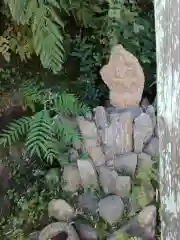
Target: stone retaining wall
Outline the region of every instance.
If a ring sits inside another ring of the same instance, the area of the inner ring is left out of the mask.
[[[78,124],[83,141],[78,140],[74,143],[74,147],[69,152],[72,163],[64,166],[63,179],[65,183],[63,187],[64,191],[73,193],[77,192],[80,187],[86,189],[90,188],[99,190],[99,199],[92,191],[79,194],[76,209],[62,199],[52,200],[49,204],[49,216],[53,217],[60,222],[64,221],[68,222],[73,219],[77,213],[83,216],[85,214],[99,216],[112,227],[112,229],[106,239],[115,240],[117,233],[124,232],[140,238],[137,239],[154,239],[156,222],[156,207],[154,204],[155,194],[155,190],[148,175],[138,183],[136,181],[140,172],[146,174],[145,169],[150,168],[157,159],[159,154],[158,143],[158,138],[155,113],[154,109],[151,105],[144,111],[140,108],[136,108],[123,110],[112,108],[106,109],[100,106],[95,109],[93,114],[89,114],[85,117],[78,117],[76,120]],[[81,239],[99,239],[96,230],[91,226],[81,222],[79,226]],[[58,233],[53,224],[46,227],[40,234],[40,240],[46,240],[45,235],[52,238],[52,233],[48,232],[49,227],[54,228],[53,234]],[[139,189],[144,195],[143,202],[138,193]],[[76,234],[73,238],[67,239],[78,239]]]

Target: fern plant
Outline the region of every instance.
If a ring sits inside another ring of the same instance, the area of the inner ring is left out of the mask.
[[[61,15],[72,15],[76,21],[81,22],[84,27],[97,27],[97,23],[98,17],[96,17],[96,13],[101,13],[101,8],[97,6],[97,2],[94,5],[92,1],[82,1],[78,0],[70,1],[60,0],[62,1],[54,0],[4,0],[5,4],[9,7],[10,12],[13,19],[18,25],[26,25],[30,27],[32,34],[33,45],[35,52],[40,58],[43,67],[52,70],[55,74],[61,70],[64,59],[65,54],[64,45],[64,37],[65,33],[64,28],[65,22],[61,19]],[[7,44],[3,42],[4,43],[3,47],[6,47]],[[9,59],[6,55],[4,54],[7,59]]]
[[[80,137],[76,129],[70,125],[66,123],[64,116],[74,116],[84,114],[87,112],[88,108],[77,100],[74,95],[65,93],[61,94],[57,93],[53,93],[48,90],[44,90],[39,86],[33,84],[27,83],[23,85],[18,94],[17,98],[20,102],[25,108],[30,107],[34,112],[36,109],[36,105],[38,104],[42,105],[42,110],[37,112],[33,116],[27,117],[23,117],[10,123],[8,127],[0,134],[0,144],[5,146],[9,146],[21,139],[21,137],[25,137],[25,145],[27,152],[30,157],[37,155],[40,159],[44,158],[51,163],[52,163],[54,159],[61,161],[63,160],[62,147],[62,143],[64,143],[64,146],[68,145]]]

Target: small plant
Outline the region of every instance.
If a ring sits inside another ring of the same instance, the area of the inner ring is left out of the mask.
[[[54,93],[49,90],[45,90],[35,84],[28,82],[21,87],[17,96],[18,101],[22,104],[24,108],[30,107],[34,113],[34,115],[29,117],[23,117],[10,123],[8,127],[0,134],[0,144],[5,146],[9,146],[18,141],[23,137],[25,137],[25,146],[28,154],[31,157],[35,155],[42,159],[43,157],[52,164],[53,160],[56,159],[60,163],[63,157],[62,150],[68,145],[80,137],[78,133],[75,128],[66,123],[64,116],[75,116],[85,114],[88,109],[85,105],[81,104],[72,94],[61,93]],[[42,110],[36,112],[37,105],[41,105]]]

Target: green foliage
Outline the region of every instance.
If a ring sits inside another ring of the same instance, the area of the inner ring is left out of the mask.
[[[153,5],[149,7],[148,11],[145,11],[138,6],[136,0],[118,0],[120,1],[109,0],[108,22],[106,25],[106,31],[104,31],[107,37],[107,41],[110,42],[110,45],[113,45],[117,43],[121,43],[125,48],[137,57],[141,64],[143,68],[145,75],[146,79],[145,86],[145,90],[151,91],[150,87],[151,83],[155,80],[156,64],[155,36],[154,17],[154,10]]]
[[[105,56],[105,52],[101,51],[102,46],[97,40],[95,35],[87,36],[82,35],[84,34],[80,34],[75,36],[72,40],[73,49],[69,56],[73,57],[78,62],[79,66],[78,78],[75,82],[71,84],[72,91],[77,92],[81,100],[89,105],[94,107],[101,104],[100,99],[108,93],[107,88],[101,79],[99,72],[102,66]]]
[[[19,53],[26,55],[31,52],[31,48],[27,45],[31,42],[33,43],[33,47],[36,53],[40,58],[42,64],[44,68],[51,69],[55,74],[61,70],[64,59],[65,53],[64,44],[65,26],[66,22],[65,20],[65,16],[73,16],[76,21],[81,24],[85,27],[97,27],[99,18],[95,16],[101,12],[101,8],[92,2],[88,1],[64,1],[50,0],[46,1],[28,0],[4,0],[5,3],[9,8],[12,18],[18,25],[22,25],[27,26],[31,33],[31,38],[28,40],[26,37],[26,44],[16,41],[18,37],[13,38],[10,34],[3,35],[0,40],[1,51],[6,59],[9,61],[10,57],[10,50],[14,50],[18,53],[17,48],[11,49],[11,43],[14,38],[14,44],[16,42],[23,46],[22,51],[19,50]],[[15,36],[17,32],[20,33],[24,33],[24,37],[28,35],[21,31],[14,31]]]
[[[48,90],[43,90],[39,87],[35,85],[28,83],[28,87],[26,85],[20,89],[18,97],[24,105],[24,107],[31,107],[32,111],[36,109],[36,103],[40,104],[44,107],[41,111],[37,112],[31,117],[23,117],[10,123],[7,129],[4,129],[0,136],[0,143],[5,146],[9,146],[15,143],[23,137],[27,138],[25,142],[26,149],[30,157],[36,155],[40,158],[45,158],[48,162],[52,163],[55,158],[59,162],[61,162],[62,154],[60,150],[60,146],[64,143],[64,146],[69,145],[78,138],[80,137],[77,131],[71,126],[65,122],[63,116],[75,116],[85,114],[88,109],[76,99],[74,95],[68,94],[64,94],[54,93]]]
[[[47,218],[46,214],[49,201],[54,198],[63,198],[68,196],[63,195],[60,183],[56,184],[56,187],[50,187],[46,184],[45,177],[48,173],[46,169],[45,170],[45,165],[36,160],[29,159],[27,156],[24,156],[20,165],[12,159],[7,162],[11,175],[11,179],[10,179],[13,183],[13,188],[8,191],[6,196],[10,202],[11,209],[11,213],[7,219],[3,219],[0,223],[0,239],[9,240],[13,239],[22,240],[26,240],[28,234],[32,231],[42,227],[44,221],[47,222]],[[60,174],[60,168],[59,170],[59,176]]]

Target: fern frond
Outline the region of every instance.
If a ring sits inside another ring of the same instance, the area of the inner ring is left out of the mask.
[[[63,37],[64,31],[64,25],[63,23],[53,8],[53,6],[50,6],[47,0],[47,5],[44,4],[44,2],[40,4],[40,7],[36,9],[34,15],[32,23],[32,28],[34,47],[36,54],[41,57],[40,58],[42,64],[44,68],[50,69],[55,73],[59,72],[61,69],[63,63],[64,57],[64,50],[63,43],[64,35]]]
[[[83,115],[89,110],[88,107],[83,104],[79,102],[75,96],[76,95],[70,94],[62,93],[64,94],[56,94],[56,96],[54,98],[54,105],[53,103],[56,113],[61,112],[65,114],[66,115],[75,115],[75,116],[83,114],[81,115]]]
[[[64,33],[64,25],[59,16],[54,9],[61,10],[61,7],[58,0],[36,1],[38,0],[4,0],[8,5],[13,18],[18,24],[30,24],[32,30],[34,50],[39,57],[44,68],[50,69],[55,73],[60,72],[64,58],[64,49],[63,45]]]
[[[58,149],[58,143],[60,142],[56,141],[58,140],[52,137],[49,141],[46,142],[45,148],[44,157],[47,161],[48,162],[51,164],[52,164],[54,159],[58,159],[60,155],[60,153]]]
[[[55,119],[53,123],[53,130],[59,140],[63,140],[66,144],[71,144],[76,141],[76,140],[80,138],[80,136],[76,130],[77,129],[74,129],[71,125],[66,123],[62,121],[59,120],[61,119]]]
[[[42,154],[47,152],[46,147],[48,142],[52,141],[52,139],[53,135],[51,126],[52,122],[48,111],[40,111],[34,115],[30,125],[29,132],[28,130],[27,137],[25,145],[27,150],[31,158],[33,155],[37,155],[40,159],[42,155]]]
[[[27,81],[27,82],[23,84],[19,91],[17,95],[17,97],[21,105],[26,109],[29,107],[34,113],[35,111],[35,104],[38,103],[43,103],[44,101],[45,94],[43,89],[38,85],[37,85],[32,81]]]
[[[21,137],[25,135],[28,131],[32,117],[23,117],[19,119],[12,122],[7,129],[3,130],[3,131],[0,135],[0,144],[1,144],[5,146],[9,146],[16,142],[16,141],[20,140]]]
[[[36,0],[4,0],[5,4],[8,4],[11,14],[14,20],[19,24],[28,24],[30,20],[31,19],[35,9],[38,7],[37,2]]]

